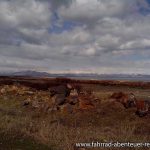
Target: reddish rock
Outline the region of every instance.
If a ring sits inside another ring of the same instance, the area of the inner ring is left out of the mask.
[[[89,99],[91,98],[87,95],[83,93],[84,94],[79,95],[79,109],[94,109],[95,108],[93,102],[92,104],[92,99]]]
[[[146,100],[137,100],[136,102],[136,106],[137,110],[136,111],[136,115],[138,115],[140,117],[146,116],[150,111],[150,101]]]
[[[66,114],[74,112],[73,111],[73,106],[67,103],[68,104],[65,104],[61,106],[60,105],[60,110],[62,113],[66,113]]]
[[[135,107],[135,103],[136,99],[134,94],[133,93],[129,93],[129,94],[121,92],[119,92],[115,93],[117,92],[113,93],[110,97],[110,99],[116,100],[116,101],[121,103],[121,105],[122,103],[124,107],[127,108],[131,107]]]

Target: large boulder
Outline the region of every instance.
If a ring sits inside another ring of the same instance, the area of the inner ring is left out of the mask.
[[[101,102],[101,100],[97,97],[95,96],[94,92],[93,92],[90,90],[82,92],[79,94],[79,107],[82,109],[96,109],[97,107]]]
[[[88,95],[82,94],[80,95],[79,96],[79,109],[91,109],[95,108],[94,103],[93,105],[92,100]]]
[[[150,110],[150,101],[148,100],[137,100],[136,103],[136,107],[137,109],[135,113],[137,115],[140,117],[147,116],[145,115],[149,114]]]
[[[55,94],[60,94],[65,96],[66,97],[70,95],[71,88],[70,90],[67,86],[68,85],[60,85],[58,86],[49,88],[50,94],[52,96],[57,95]]]
[[[110,99],[116,100],[116,101],[121,103],[125,108],[135,107],[136,105],[136,99],[134,94],[132,93],[126,93],[120,92],[117,92],[113,93],[110,97]]]
[[[53,96],[52,99],[52,104],[56,106],[61,105],[65,103],[65,95],[63,94],[57,94]]]

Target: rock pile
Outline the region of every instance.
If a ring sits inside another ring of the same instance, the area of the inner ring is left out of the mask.
[[[22,85],[18,84],[17,85],[13,84],[15,85],[6,85],[0,86],[0,95],[12,94],[15,95],[22,95],[29,94],[30,93],[31,95],[31,91],[29,90],[32,90],[28,87],[26,87]]]
[[[86,91],[82,91],[81,93],[81,87],[79,92],[79,88],[75,88],[78,86],[67,85],[69,86],[63,87],[61,85],[61,88],[59,87],[56,88],[56,91],[54,91],[54,87],[52,90],[49,90],[54,94],[51,94],[52,96],[53,109],[58,110],[62,111],[60,112],[70,113],[75,112],[77,110],[81,110],[94,109],[95,107],[95,103],[94,103],[96,99],[93,95],[93,94]],[[63,92],[58,91],[58,88],[60,91],[60,88]]]
[[[150,114],[150,101],[145,99],[137,99],[133,93],[129,93],[128,95],[128,93],[118,92],[119,93],[114,93],[109,97],[112,99],[116,100],[116,102],[118,102],[122,104],[125,108],[129,108],[134,107],[136,108],[136,110],[135,114],[139,116],[140,117],[147,116],[145,115]]]
[[[135,105],[135,101],[136,99],[134,94],[132,93],[128,93],[118,92],[116,93],[117,92],[113,93],[110,97],[112,99],[116,100],[116,101],[121,103],[121,105],[122,103],[124,107],[127,108],[134,107]]]
[[[20,99],[22,100],[21,102],[22,106],[29,108],[46,112],[57,111],[59,111],[63,113],[71,113],[76,111],[77,110],[83,110],[92,109],[96,106],[95,105],[94,103],[95,99],[92,93],[91,93],[84,91],[81,92],[81,88],[78,87],[80,86],[73,86],[69,84],[65,85],[61,85],[54,87],[49,88],[47,91],[42,91],[33,89],[29,87],[24,86],[19,84],[15,84],[13,85],[6,85],[0,86],[0,95],[4,97],[7,95],[13,95],[16,99]]]

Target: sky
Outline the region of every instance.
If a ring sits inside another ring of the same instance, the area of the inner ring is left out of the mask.
[[[88,73],[111,74],[150,74],[150,0],[0,0],[0,72],[15,72],[27,70],[44,71],[51,73]]]

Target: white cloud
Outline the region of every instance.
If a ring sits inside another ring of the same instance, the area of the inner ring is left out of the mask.
[[[150,14],[142,15],[138,8],[149,9],[148,3],[144,0],[142,2],[139,0],[81,0],[72,0],[69,4],[68,0],[55,0],[50,1],[46,0],[0,0],[0,69],[5,70],[12,68],[15,69],[44,69],[48,71],[73,71],[78,72],[82,71],[89,72],[87,71],[103,73],[131,73],[135,72],[148,73],[147,68],[149,67],[150,47]],[[65,21],[77,23],[79,25],[75,25],[70,29],[62,25]],[[49,29],[54,24],[58,24],[62,31],[57,33],[51,29],[51,33]],[[59,20],[52,21],[54,9],[60,18]]]
[[[55,43],[55,45],[65,45],[63,46],[70,45],[81,45],[89,42],[92,38],[88,31],[85,30],[84,27],[77,27],[71,31],[69,30],[70,31],[65,31],[60,34],[52,34],[50,35],[49,40],[50,44]]]
[[[3,43],[5,40],[5,43],[14,43],[12,42],[16,39],[20,39],[31,41],[31,43],[34,42],[38,43],[39,41],[36,40],[41,36],[39,35],[50,27],[51,17],[52,13],[49,8],[50,6],[50,4],[46,2],[44,2],[33,0],[7,0],[1,0],[0,3],[0,31],[1,35],[0,39],[0,43]],[[34,39],[35,37],[35,41]]]
[[[9,1],[5,0],[7,1],[2,0],[1,2],[0,0],[0,28],[15,28],[19,26],[30,28],[44,28],[49,27],[51,12],[49,11],[49,7],[47,3],[46,2],[42,2],[44,3],[34,0],[29,0],[31,1],[25,0],[16,0],[12,1],[12,0]]]
[[[137,10],[136,3],[138,1],[134,0],[133,1],[127,0],[106,0],[76,0],[75,2],[74,0],[71,6],[67,8],[65,6],[61,6],[59,9],[59,13],[62,18],[69,20],[73,20],[81,22],[87,22],[88,26],[90,24],[96,23],[90,21],[97,21],[102,18],[107,17],[123,17],[128,14],[135,12]]]

